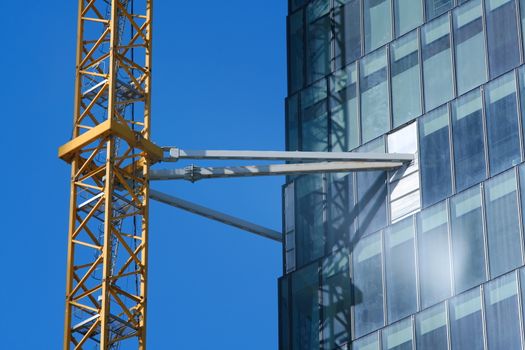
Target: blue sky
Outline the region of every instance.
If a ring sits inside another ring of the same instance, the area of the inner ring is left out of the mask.
[[[3,134],[0,141],[4,157],[1,233],[3,244],[0,254],[3,263],[0,291],[2,349],[59,349],[62,341],[69,190],[69,166],[56,157],[57,147],[68,140],[72,127],[77,1],[3,1],[4,29],[0,35],[4,48],[0,58],[4,78],[1,87]],[[286,82],[285,45],[286,0],[244,1],[159,1],[155,2],[154,50],[153,138],[160,145],[174,145],[189,149],[284,149],[284,102]],[[281,250],[279,244],[153,202],[151,210],[149,310],[148,344],[151,349],[277,349],[277,279],[281,274]],[[276,229],[281,227],[281,188],[284,178],[217,180],[195,184],[165,183],[153,187]]]

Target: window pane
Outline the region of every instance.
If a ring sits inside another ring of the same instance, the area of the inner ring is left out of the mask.
[[[359,0],[349,0],[344,6],[336,7],[334,10],[334,24],[335,46],[335,62],[336,70],[354,61],[360,57],[361,51],[360,13],[361,15]]]
[[[422,14],[422,5],[421,0],[394,0],[395,12],[396,36],[400,36],[406,33],[420,25],[423,21]]]
[[[495,77],[518,65],[520,61],[519,54],[518,25],[516,21],[516,5],[514,0],[485,0],[487,21],[487,33],[489,57],[490,76]]]
[[[319,334],[320,316],[318,292],[319,288],[318,264],[313,264],[292,274],[292,350],[314,350],[319,349]]]
[[[417,349],[420,350],[448,350],[447,331],[447,318],[445,308],[445,304],[441,304],[422,312],[416,316],[416,327]]]
[[[521,164],[519,168],[520,189],[521,199],[522,220],[522,227],[525,227],[525,164]],[[525,306],[525,301],[524,304]]]
[[[525,46],[525,36],[523,36],[523,33],[525,33],[525,0],[520,0],[520,4],[521,20],[522,37],[524,48]]]
[[[450,264],[448,234],[447,224],[448,220],[447,216],[446,201],[421,212],[418,218],[418,248],[420,276],[420,287],[422,308],[425,308],[451,296],[450,275]]]
[[[298,128],[299,122],[299,99],[298,94],[292,96],[287,99],[287,116],[286,114],[287,122],[287,147],[286,145],[288,151],[292,151],[299,150],[299,132]]]
[[[485,289],[485,302],[487,329],[488,347],[492,350],[516,350],[521,349],[518,299],[517,294],[518,288],[515,273],[511,273],[500,278],[488,284]]]
[[[322,304],[323,308],[322,339],[323,349],[340,349],[337,347],[346,344],[349,339],[351,300],[351,283],[349,273],[349,258],[348,251],[342,251],[323,261],[322,270]]]
[[[330,70],[330,36],[331,30],[330,17],[327,15],[308,24],[307,37],[307,67],[308,79],[307,83],[311,83],[329,74]]]
[[[302,151],[328,151],[328,127],[327,92],[326,80],[324,79],[302,91],[301,95],[302,113]]]
[[[383,303],[382,268],[381,264],[382,249],[381,234],[377,233],[363,238],[359,241],[354,250],[353,266],[354,268],[354,306],[355,328],[356,338],[382,327],[384,322]]]
[[[328,233],[326,247],[326,252],[335,252],[349,246],[350,239],[354,237],[357,221],[357,209],[354,200],[354,178],[353,174],[348,175],[340,173],[330,174],[330,186],[328,206],[329,210],[328,227]]]
[[[322,175],[309,175],[297,178],[295,187],[296,195],[296,243],[297,265],[303,266],[314,260],[323,256],[324,252],[324,242],[325,238],[324,231],[324,206],[325,196],[323,186]]]
[[[290,311],[289,298],[288,294],[289,292],[289,283],[287,277],[283,277],[279,279],[279,349],[281,350],[290,349],[289,342],[290,333],[289,324]]]
[[[494,277],[502,274],[520,265],[521,265],[520,233],[519,229],[515,172],[511,170],[490,180],[485,183],[488,246],[491,277]]]
[[[485,270],[484,247],[483,224],[480,187],[476,186],[452,198],[451,203],[451,230],[454,261],[454,270],[456,293],[462,292],[485,281]]]
[[[522,131],[524,138],[525,136],[525,66],[522,66],[518,71],[519,80],[520,100],[521,104],[522,126]],[[525,7],[522,7],[522,10],[524,14],[525,12]]]
[[[415,254],[414,241],[414,228],[413,217],[410,217],[389,227],[385,232],[385,258],[387,293],[387,302],[388,320],[390,323],[398,320],[415,312],[417,307]]]
[[[481,0],[472,0],[465,5],[460,7],[454,11],[454,36],[458,94],[460,95],[481,84],[486,81],[485,46],[485,39],[483,31],[482,11]]]
[[[449,16],[446,15],[424,26],[422,32],[422,45],[424,76],[425,98],[425,105],[427,112],[449,100],[453,97],[452,72],[451,62],[452,62],[450,46],[450,35]]]
[[[366,53],[370,52],[388,42],[391,38],[391,8],[389,0],[364,0],[364,14],[365,48]]]
[[[377,333],[358,340],[352,343],[352,350],[379,350],[379,338]]]
[[[391,44],[391,65],[392,87],[392,96],[394,128],[420,115],[421,110],[420,74],[419,61],[418,38],[416,30],[410,34]]]
[[[452,350],[484,350],[483,339],[483,333],[480,289],[475,289],[451,300],[449,309],[450,315],[451,336]]]
[[[412,320],[409,318],[398,323],[386,328],[382,333],[382,338],[383,350],[412,350],[413,344],[413,331]]]
[[[419,126],[420,154],[422,185],[423,206],[427,206],[445,198],[451,193],[450,147],[449,136],[449,124],[448,109],[446,105],[420,119]]]
[[[289,72],[289,89],[291,93],[296,91],[303,87],[304,83],[304,78],[303,74],[304,66],[304,31],[303,10],[300,10],[289,17],[289,45],[290,49],[289,58],[289,63],[290,67]]]
[[[451,0],[426,0],[426,7],[427,19],[431,19],[440,15],[449,10],[453,5],[453,1]]]
[[[482,113],[482,98],[479,90],[476,90],[456,100],[452,105],[452,125],[454,145],[455,175],[457,191],[460,191],[482,181],[486,176],[486,170],[484,146],[484,135]]]
[[[330,8],[330,0],[311,0],[307,7],[307,20],[309,23],[314,21],[321,17],[329,12]]]
[[[360,61],[361,67],[360,87],[361,93],[361,105],[362,127],[363,142],[365,143],[386,132],[389,130],[389,97],[387,71],[387,62],[386,49],[383,48],[372,54]]]
[[[365,171],[363,172],[357,172],[357,203],[359,211],[358,218],[358,230],[361,235],[374,232],[386,226],[387,222],[387,210],[386,206],[387,192],[387,175],[385,171]],[[360,148],[359,152],[384,153],[385,151],[384,140],[381,138]]]
[[[486,90],[486,108],[489,150],[490,164],[491,174],[496,174],[507,169],[512,166],[518,164],[520,160],[519,127],[517,109],[515,78],[514,73],[512,72],[487,85]]]
[[[357,93],[357,73],[356,64],[351,64],[346,68],[335,73],[331,78],[330,108],[332,121],[331,130],[331,139],[332,151],[341,152],[352,150],[359,145],[359,123]]]

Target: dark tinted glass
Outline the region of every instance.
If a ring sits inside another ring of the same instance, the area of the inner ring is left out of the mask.
[[[303,21],[304,13],[302,9],[289,17],[288,31],[289,53],[288,57],[289,63],[289,88],[290,92],[294,92],[303,87],[304,83],[304,19]]]
[[[359,0],[350,0],[345,5],[334,8],[334,30],[335,52],[335,62],[336,70],[354,61],[360,57],[361,51],[361,34],[360,25],[361,21]]]
[[[306,44],[307,60],[307,83],[311,83],[327,75],[330,70],[330,44],[331,24],[329,15],[326,15],[317,19],[307,25],[307,40]]]
[[[303,151],[328,151],[328,114],[327,83],[324,79],[317,82],[301,92],[301,110],[302,108],[301,124],[302,134],[301,132],[302,148]]]
[[[296,271],[292,276],[292,350],[314,350],[319,349],[319,331],[320,319],[319,296],[319,273],[317,264],[312,264],[305,268]]]

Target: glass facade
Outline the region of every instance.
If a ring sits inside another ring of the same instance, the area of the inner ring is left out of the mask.
[[[279,350],[508,350],[525,348],[525,25],[525,0],[289,0],[288,33],[288,96],[286,100],[286,148],[291,151],[308,151],[413,153],[416,161],[395,171],[368,171],[288,177],[283,190],[284,274],[279,283]]]

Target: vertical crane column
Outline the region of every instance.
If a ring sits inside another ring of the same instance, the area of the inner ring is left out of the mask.
[[[59,156],[72,165],[67,267],[66,305],[64,349],[89,349],[146,348],[146,303],[147,299],[149,166],[162,158],[162,150],[150,142],[151,57],[152,51],[152,0],[79,0],[75,104],[72,140],[59,148]]]

